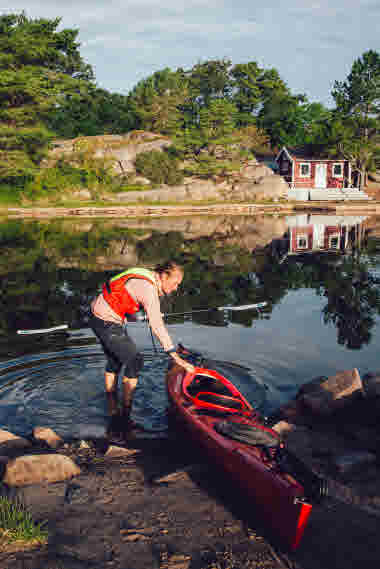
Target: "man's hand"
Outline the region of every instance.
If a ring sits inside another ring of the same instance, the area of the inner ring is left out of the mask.
[[[177,364],[184,368],[188,373],[194,373],[195,369],[195,367],[189,362],[179,356],[177,352],[172,352],[171,356]]]

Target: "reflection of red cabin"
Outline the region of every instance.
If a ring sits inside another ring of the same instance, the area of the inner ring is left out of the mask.
[[[323,231],[316,235],[313,224],[302,227],[292,227],[289,231],[290,242],[289,245],[289,251],[292,253],[302,253],[320,251],[339,251],[344,249],[346,235],[347,235],[345,226],[323,226]]]
[[[313,157],[303,150],[299,149],[288,149],[284,146],[275,159],[279,169],[279,174],[284,177],[289,184],[291,188],[309,188],[326,189],[345,188],[351,186],[351,169],[349,161],[344,159],[336,159],[332,160]]]
[[[362,243],[363,222],[366,217],[360,216],[341,218],[337,216],[330,216],[301,214],[288,219],[288,232],[289,244],[288,255],[318,252],[345,252],[347,248],[350,249],[354,245],[358,247]]]

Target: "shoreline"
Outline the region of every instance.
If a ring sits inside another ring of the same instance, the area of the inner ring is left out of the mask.
[[[32,218],[73,217],[92,217],[96,216],[105,217],[126,217],[186,215],[251,215],[263,213],[272,214],[321,211],[341,215],[347,213],[380,214],[380,203],[351,203],[301,202],[295,203],[280,203],[262,204],[254,203],[202,204],[198,205],[190,204],[166,205],[87,206],[61,207],[32,207],[28,208],[18,207],[0,208],[0,216],[11,218],[25,217]]]

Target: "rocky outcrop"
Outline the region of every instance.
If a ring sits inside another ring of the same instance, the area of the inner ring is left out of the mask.
[[[82,152],[90,152],[95,158],[106,159],[112,163],[113,169],[116,175],[131,173],[135,172],[134,162],[136,157],[139,153],[151,150],[161,150],[171,145],[171,140],[167,137],[158,134],[145,131],[132,131],[122,135],[104,135],[80,137],[68,140],[58,140],[54,141],[52,150],[50,151],[48,159],[44,163],[45,166],[50,166],[62,157],[75,159],[75,155]]]
[[[54,142],[53,148],[42,166],[51,166],[59,159],[64,157],[75,163],[81,153],[87,153],[96,159],[103,159],[111,166],[115,175],[128,175],[134,184],[141,184],[141,190],[115,193],[102,196],[105,201],[137,203],[142,202],[167,202],[221,200],[237,201],[276,200],[286,197],[287,185],[282,177],[274,174],[273,170],[263,163],[259,163],[256,159],[245,161],[237,171],[224,176],[207,179],[202,179],[195,176],[185,178],[184,183],[178,186],[171,186],[161,185],[153,190],[144,190],[144,185],[151,183],[147,179],[137,175],[134,164],[136,157],[139,153],[151,150],[162,150],[173,144],[169,138],[155,133],[143,131],[133,131],[123,135],[108,135],[88,137],[80,137],[70,140],[58,140]],[[91,191],[84,189],[74,191],[74,197],[79,200],[88,201],[92,199]],[[224,158],[222,154],[217,154],[217,158]]]
[[[223,200],[230,201],[243,201],[250,202],[260,200],[278,200],[284,198],[287,189],[287,185],[283,178],[274,174],[268,167],[262,166],[261,171],[266,170],[266,175],[261,175],[257,178],[248,179],[245,177],[241,179],[236,178],[232,181],[221,181],[205,180],[197,178],[189,179],[184,184],[177,186],[171,186],[163,185],[153,190],[144,190],[125,192],[121,192],[114,194],[108,198],[110,201],[121,202],[142,202],[147,201],[161,203],[169,202],[190,201]]]

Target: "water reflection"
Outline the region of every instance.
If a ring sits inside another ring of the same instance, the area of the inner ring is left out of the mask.
[[[244,393],[267,413],[292,394],[301,382],[343,366],[375,365],[377,355],[374,340],[378,332],[379,297],[379,219],[360,216],[301,215],[287,217],[229,216],[119,220],[60,220],[48,222],[6,220],[0,223],[1,310],[0,315],[0,395],[3,426],[29,428],[37,420],[66,433],[104,430],[107,407],[103,392],[103,358],[95,339],[87,327],[88,305],[107,277],[130,265],[152,266],[170,256],[186,265],[185,279],[178,294],[163,303],[162,312],[183,312],[208,307],[269,302],[265,309],[228,313],[213,311],[177,317],[171,321],[174,338],[181,339],[215,359],[237,363],[249,367]],[[154,430],[164,426],[165,391],[163,381],[166,359],[148,357],[134,411],[136,417]],[[44,328],[69,323],[68,333],[22,337],[16,334],[17,329]],[[146,328],[136,331],[146,354],[153,349]],[[368,351],[350,359],[349,351]]]
[[[288,228],[283,237],[272,241],[271,246],[271,254],[279,265],[287,264],[294,276],[288,280],[294,285],[314,288],[317,294],[328,299],[322,311],[324,323],[333,323],[337,330],[337,343],[352,349],[358,349],[370,342],[372,329],[375,323],[375,318],[379,311],[379,278],[371,273],[368,258],[365,254],[368,243],[364,222],[367,218],[363,216],[339,216],[307,215],[293,216],[288,221]]]
[[[287,218],[287,229],[282,238],[273,240],[271,244],[272,255],[277,256],[280,264],[290,256],[298,256],[319,253],[343,254],[361,249],[365,241],[365,229],[364,222],[368,216],[344,216],[330,215],[300,214]]]

